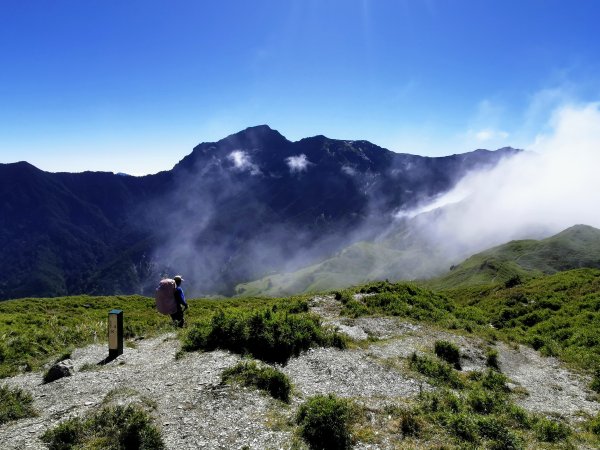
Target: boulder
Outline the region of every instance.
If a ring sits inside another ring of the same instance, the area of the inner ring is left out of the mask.
[[[57,363],[50,367],[44,376],[44,382],[49,383],[65,377],[71,376],[73,373],[73,366],[70,360],[65,360]]]

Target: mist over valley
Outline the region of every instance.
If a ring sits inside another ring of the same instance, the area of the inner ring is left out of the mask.
[[[232,294],[237,284],[258,279],[270,273],[296,270],[327,258],[346,247],[360,241],[374,241],[396,226],[398,211],[413,208],[448,191],[467,174],[477,170],[490,169],[503,159],[518,154],[517,150],[506,148],[493,152],[485,150],[437,158],[395,153],[365,141],[346,141],[317,136],[292,142],[267,126],[252,127],[213,143],[202,143],[170,170],[142,177],[133,177],[100,172],[62,173],[44,172],[25,162],[1,165],[0,189],[5,200],[1,206],[1,244],[4,250],[0,262],[0,298],[80,294],[152,294],[158,277],[175,272],[186,274],[190,295]],[[400,271],[395,278],[405,278]]]

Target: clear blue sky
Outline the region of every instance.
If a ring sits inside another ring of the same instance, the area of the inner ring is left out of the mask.
[[[395,151],[431,155],[440,155],[508,145],[525,146],[543,131],[553,109],[566,103],[600,101],[600,1],[590,0],[565,1],[543,0],[225,0],[217,1],[89,0],[0,0],[0,163],[26,160],[48,171],[104,170],[143,174],[170,168],[199,142],[216,140],[246,127],[266,123],[292,140],[319,134],[341,139],[365,139]]]

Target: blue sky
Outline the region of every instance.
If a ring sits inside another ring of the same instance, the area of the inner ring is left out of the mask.
[[[596,27],[600,16],[600,1],[507,0],[242,0],[234,1],[0,0],[0,163],[26,160],[47,171],[105,170],[140,175],[170,168],[200,142],[217,140],[249,126],[266,123],[292,140],[319,134],[341,139],[365,139],[394,151],[436,156],[507,145],[526,147],[547,128],[553,111],[564,105],[600,101],[600,37]]]

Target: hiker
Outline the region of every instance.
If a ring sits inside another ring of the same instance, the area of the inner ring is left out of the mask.
[[[188,310],[188,305],[185,299],[184,293],[181,286],[183,279],[180,275],[177,275],[173,278],[176,284],[176,288],[174,292],[174,296],[177,307],[177,311],[170,315],[175,324],[180,328],[184,326],[184,311]]]

